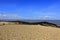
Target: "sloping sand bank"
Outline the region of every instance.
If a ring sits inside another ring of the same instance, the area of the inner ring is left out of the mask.
[[[0,40],[60,40],[60,28],[48,27],[46,27],[38,25],[3,25],[5,26],[0,26]]]

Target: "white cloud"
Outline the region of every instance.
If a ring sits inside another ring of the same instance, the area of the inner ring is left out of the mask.
[[[22,19],[23,17],[16,14],[0,14],[0,19]]]
[[[53,16],[44,16],[43,18],[46,20],[55,20],[57,18]]]

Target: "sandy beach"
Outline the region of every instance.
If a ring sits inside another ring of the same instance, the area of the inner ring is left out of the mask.
[[[4,26],[0,26],[0,40],[60,40],[60,28],[48,27],[43,26],[39,25],[2,25]]]

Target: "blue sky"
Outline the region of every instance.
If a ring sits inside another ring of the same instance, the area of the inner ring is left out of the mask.
[[[0,18],[11,18],[14,19],[12,18],[19,19],[60,19],[60,1],[58,0],[0,0]]]

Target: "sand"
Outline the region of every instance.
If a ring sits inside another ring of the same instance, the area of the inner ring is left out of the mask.
[[[0,26],[0,40],[60,40],[60,28],[51,27],[47,27],[38,25],[3,25],[5,26]]]

